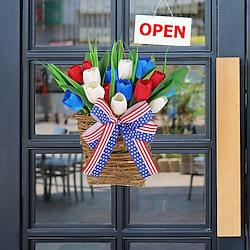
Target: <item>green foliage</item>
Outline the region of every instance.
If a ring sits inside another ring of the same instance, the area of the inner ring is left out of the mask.
[[[167,56],[169,49],[169,47],[167,47],[165,54],[165,58],[162,71],[166,76],[167,73]]]
[[[116,42],[114,42],[111,53],[111,75],[110,92],[110,102],[115,93],[115,68],[119,67],[118,66],[117,57],[117,53]]]
[[[64,91],[66,91],[68,89],[75,94],[79,96],[82,100],[84,104],[85,104],[90,112],[93,106],[94,105],[89,102],[83,89],[82,86],[73,80],[66,74],[63,71],[53,64],[46,64],[48,65],[44,65],[53,76],[59,88],[60,88]]]
[[[133,67],[132,80],[131,80],[134,85],[135,81],[136,75],[136,70],[139,58],[138,51],[138,46],[137,49],[135,52],[135,53],[130,54],[134,57],[131,57],[134,59],[130,59],[133,61]]]
[[[93,67],[98,67],[99,63],[98,58],[98,53],[96,44],[94,48],[94,50],[91,43],[89,39],[88,41],[89,49],[89,56],[92,63]]]
[[[110,64],[110,53],[111,52],[107,51],[106,52],[103,56],[99,64],[99,67],[100,73],[102,77],[102,83],[104,83],[105,76],[107,69]]]
[[[123,40],[122,39],[118,41],[118,60],[117,58],[118,62],[118,64],[120,60],[124,58],[124,53]]]

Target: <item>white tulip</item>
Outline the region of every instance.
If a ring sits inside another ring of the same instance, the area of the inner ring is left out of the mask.
[[[83,85],[83,87],[87,98],[92,104],[96,103],[98,98],[104,98],[105,93],[104,89],[101,85],[96,82],[91,82]]]
[[[126,79],[128,80],[132,78],[132,76],[133,62],[131,60],[127,59],[123,59],[119,61],[118,66],[118,73],[119,79]]]
[[[117,93],[112,97],[111,102],[111,108],[114,113],[119,116],[126,112],[127,110],[127,102],[126,97],[121,93],[119,92]]]
[[[157,113],[167,104],[168,100],[169,99],[165,96],[161,96],[163,97],[160,97],[150,102],[149,105],[150,106],[153,113]]]
[[[92,67],[92,68],[84,70],[83,73],[83,83],[86,84],[93,82],[95,82],[99,84],[100,86],[101,82],[101,78],[99,68],[95,67]]]

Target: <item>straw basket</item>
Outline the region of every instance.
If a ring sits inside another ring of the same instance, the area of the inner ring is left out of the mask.
[[[114,185],[135,186],[140,187],[144,186],[145,182],[143,178],[140,174],[124,144],[122,137],[119,135],[116,145],[113,151],[109,160],[100,175],[97,177],[88,176],[88,183],[91,185],[103,185],[105,184]],[[76,114],[77,123],[80,134],[81,134],[90,127],[96,122],[91,116]],[[85,142],[80,138],[80,142],[82,146],[83,152],[85,155],[85,163],[89,160],[93,152]]]

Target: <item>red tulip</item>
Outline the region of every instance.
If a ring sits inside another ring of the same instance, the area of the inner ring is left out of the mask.
[[[151,81],[152,79],[152,88],[155,89],[165,78],[165,74],[161,72],[156,70],[157,71],[154,71],[150,78]]]
[[[136,84],[136,86],[134,92],[134,97],[138,103],[139,102],[145,100],[145,101],[148,100],[151,94],[152,90],[152,81],[150,80],[138,80]]]
[[[83,77],[81,67],[78,65],[74,65],[70,67],[67,72],[69,77],[75,81],[80,84],[83,84]]]
[[[105,83],[104,82],[103,87],[105,91],[104,100],[109,104],[110,99],[109,101],[110,93],[110,84]]]
[[[82,64],[82,71],[84,71],[84,70],[92,68],[92,62],[88,60],[85,60]]]

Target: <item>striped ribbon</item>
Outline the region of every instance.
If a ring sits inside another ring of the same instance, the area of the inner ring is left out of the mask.
[[[134,105],[123,115],[119,119],[115,116],[107,103],[102,99],[98,99],[91,112],[91,115],[98,121],[81,135],[85,142],[94,150],[93,154],[83,170],[86,175],[99,176],[105,165],[109,159],[117,140],[119,134],[121,134],[127,148],[141,175],[145,178],[158,173],[158,169],[148,148],[145,143],[152,142],[158,126],[152,121],[153,117],[153,114],[150,107],[146,101],[141,102]]]

